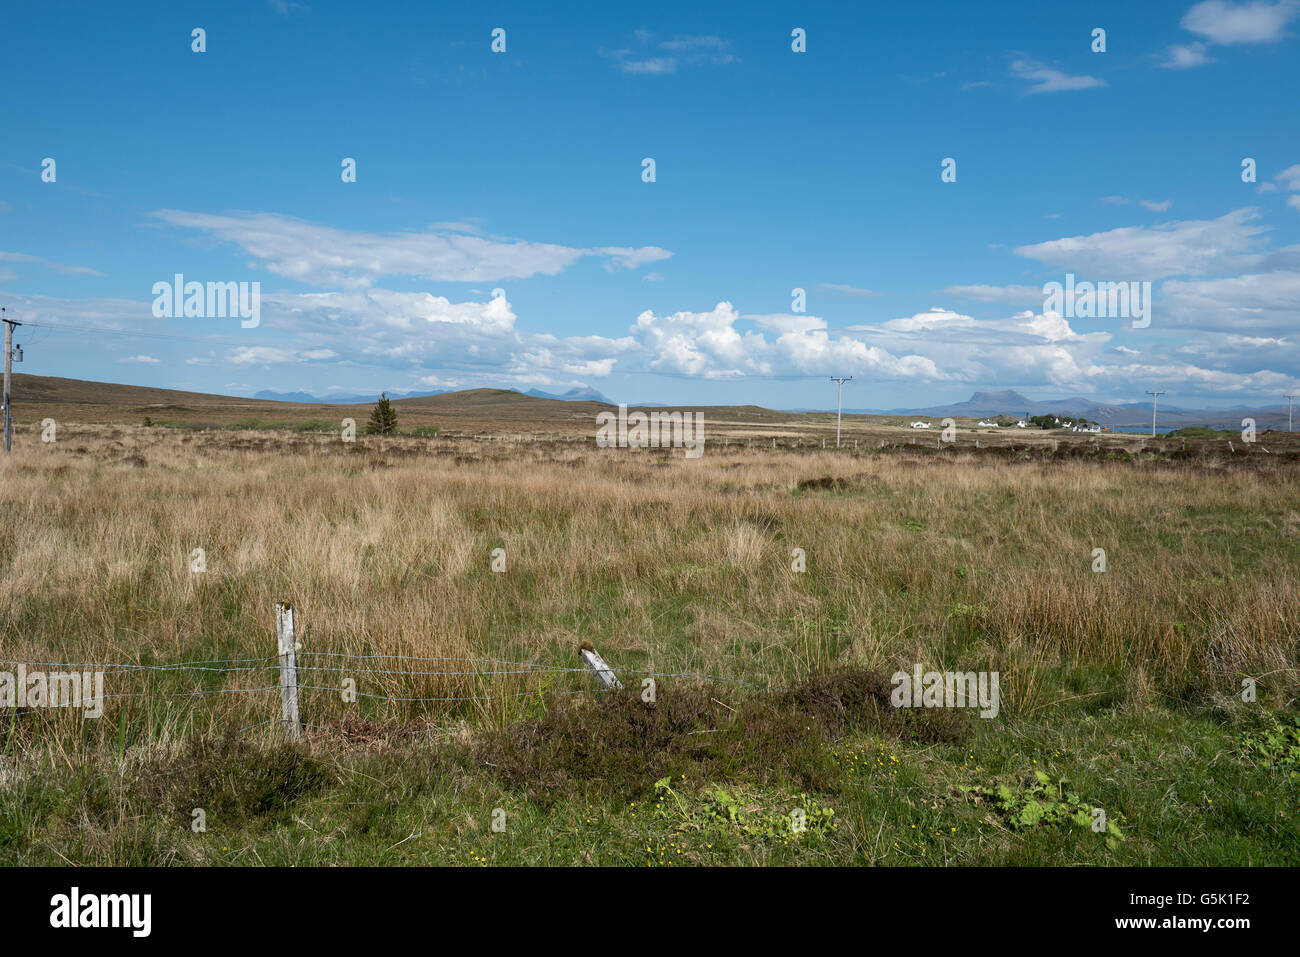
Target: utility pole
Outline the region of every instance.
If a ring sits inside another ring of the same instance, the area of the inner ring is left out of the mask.
[[[1300,397],[1300,394],[1287,394],[1288,402],[1288,433],[1292,433],[1292,400],[1297,397]]]
[[[13,329],[22,324],[6,317],[4,308],[0,306],[0,319],[5,325],[5,330],[3,390],[4,434],[4,451],[9,453],[11,444],[11,364],[13,357],[13,347],[12,343]]]
[[[851,381],[853,377],[830,377],[831,381],[837,381],[837,424],[836,449],[840,448],[840,425],[842,406],[842,388],[845,381]]]
[[[1147,394],[1153,395],[1153,407],[1152,434],[1153,439],[1156,435],[1156,410],[1159,395],[1166,394],[1166,391],[1154,391],[1147,390]]]

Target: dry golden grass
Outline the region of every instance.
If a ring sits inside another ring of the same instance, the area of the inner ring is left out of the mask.
[[[42,444],[37,429],[20,430],[12,454],[0,460],[0,618],[4,660],[145,663],[272,655],[273,603],[293,600],[310,665],[344,670],[303,673],[304,685],[330,689],[352,674],[365,697],[355,712],[420,727],[510,720],[539,693],[590,687],[585,674],[499,675],[487,664],[390,662],[382,668],[470,673],[414,676],[356,672],[358,659],[328,659],[322,653],[496,659],[577,670],[576,643],[586,637],[618,668],[703,673],[777,687],[832,664],[1002,671],[1003,708],[1025,713],[1074,696],[1112,695],[1118,703],[1233,696],[1246,674],[1283,689],[1295,687],[1300,622],[1300,470],[1279,457],[1245,467],[1161,461],[1016,460],[962,452],[781,450],[711,445],[702,460],[686,460],[680,451],[598,449],[590,442],[500,442],[360,436],[353,446],[330,436],[60,424],[57,442]],[[195,676],[108,675],[105,692],[152,694],[116,701],[86,737],[156,740],[203,728],[267,724],[278,707],[275,693],[159,698],[156,693],[272,686],[276,673],[262,670]],[[335,691],[304,692],[304,720],[325,723],[350,713]],[[1092,573],[1092,549],[1106,549],[1109,571]],[[791,550],[806,550],[807,573],[791,572]],[[505,548],[507,572],[491,573],[490,553]],[[204,549],[207,571],[191,573],[190,554]],[[469,701],[392,702],[419,697],[473,698]]]

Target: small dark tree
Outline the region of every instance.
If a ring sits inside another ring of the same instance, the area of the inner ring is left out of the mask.
[[[367,432],[374,434],[391,435],[397,433],[397,415],[385,393],[383,393],[372,411],[367,427]]]

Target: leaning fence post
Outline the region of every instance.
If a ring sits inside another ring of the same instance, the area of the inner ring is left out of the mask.
[[[299,706],[293,605],[288,602],[276,603],[276,630],[279,661],[282,713],[285,736],[288,741],[297,741],[300,735]]]
[[[623,686],[612,670],[596,651],[590,641],[583,640],[580,644],[580,655],[589,668],[594,672],[607,689],[620,690]]]

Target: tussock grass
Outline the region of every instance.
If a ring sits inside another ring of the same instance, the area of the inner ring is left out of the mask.
[[[496,767],[439,763],[437,787],[513,793],[540,822],[605,778],[590,797],[618,815],[654,772],[675,773],[699,737],[719,737],[695,772],[785,792],[809,787],[839,795],[844,830],[828,860],[888,860],[876,800],[826,768],[829,743],[846,735],[863,748],[908,748],[910,729],[858,717],[782,725],[792,715],[825,715],[809,677],[912,669],[1001,672],[1002,716],[971,748],[992,762],[1009,740],[1046,742],[1065,730],[1102,748],[1098,717],[1122,715],[1123,734],[1196,734],[1225,743],[1249,713],[1294,711],[1300,643],[1300,472],[1289,460],[1255,456],[1240,464],[1174,456],[1115,459],[865,450],[861,454],[713,447],[696,462],[663,450],[605,450],[570,442],[486,443],[454,438],[358,436],[354,445],[311,433],[61,425],[56,444],[20,430],[13,454],[0,461],[0,657],[11,660],[145,664],[273,656],[273,603],[292,599],[304,648],[302,705],[312,766],[276,769],[278,692],[220,693],[277,684],[271,661],[249,662],[250,671],[109,674],[105,693],[144,695],[109,700],[103,720],[86,720],[73,709],[7,716],[0,731],[0,786],[6,797],[0,844],[27,862],[50,858],[39,846],[100,861],[211,860],[212,850],[177,850],[162,818],[133,832],[128,782],[175,815],[194,795],[155,786],[186,762],[229,782],[231,768],[266,759],[273,769],[229,797],[232,816],[283,821],[317,800],[328,819],[361,773],[376,775],[388,753],[412,756],[530,738],[536,747],[497,752]],[[635,687],[642,672],[697,672],[744,684],[772,713],[704,685],[670,681],[662,715],[685,714],[667,733],[637,724],[637,705],[570,700],[593,686],[575,654],[585,638]],[[1143,761],[1161,766],[1186,740],[1124,740],[1131,763],[1081,753],[1069,768],[1122,808],[1146,860],[1201,861],[1209,851],[1154,847],[1182,825],[1148,825],[1134,802]],[[979,786],[954,739],[937,738],[900,765],[917,788],[948,780]],[[80,843],[47,829],[79,811],[52,792],[91,780],[99,830]],[[979,839],[951,860],[1055,860],[1042,837],[1011,843]],[[1238,820],[1263,820],[1275,771],[1232,771],[1255,790],[1239,799]],[[1199,837],[1237,861],[1260,853],[1225,820]],[[263,856],[289,863],[318,859],[280,837],[252,839]],[[556,846],[547,838],[509,860],[582,859],[581,844]],[[595,735],[627,743],[619,774],[591,761]],[[1228,760],[1222,747],[1199,757],[1182,790],[1204,785]],[[260,785],[289,775],[301,783],[257,813]],[[462,674],[381,674],[341,655],[393,655],[370,668]],[[741,711],[721,737],[698,725],[726,713],[711,700]],[[383,831],[411,815],[373,797]],[[1247,707],[1238,699],[1243,677],[1257,679],[1261,700]],[[354,676],[362,700],[345,705],[335,687]],[[729,860],[781,860],[780,854],[736,848]],[[981,774],[1027,774],[1007,756]],[[508,571],[492,573],[490,552],[504,547]],[[791,572],[792,549],[806,551],[807,573]],[[1105,548],[1108,571],[1092,572],[1093,549]],[[193,549],[204,549],[207,572],[190,572]],[[190,750],[226,738],[238,742],[219,752]],[[358,860],[403,859],[370,847]],[[522,662],[505,670],[467,659]]]
[[[1003,671],[1004,707],[1029,712],[1061,697],[1061,669],[1087,669],[1134,704],[1232,695],[1247,674],[1293,688],[1300,621],[1300,482],[1294,469],[1221,471],[1112,463],[1019,463],[953,458],[921,462],[902,456],[712,454],[697,462],[657,452],[523,446],[497,458],[472,443],[365,436],[352,446],[327,437],[264,434],[184,436],[132,428],[65,429],[54,446],[26,441],[0,465],[5,523],[0,527],[1,617],[6,658],[34,660],[146,663],[272,655],[272,604],[288,597],[297,606],[307,666],[339,666],[316,652],[503,659],[542,666],[579,668],[575,645],[588,638],[618,667],[656,671],[693,671],[780,688],[833,665]],[[365,674],[358,689],[386,697],[521,695],[542,685],[537,676],[415,676]],[[471,707],[363,705],[365,716],[503,721],[520,711],[505,697]],[[269,701],[210,694],[214,727],[266,718]],[[330,694],[305,693],[308,719],[343,715]],[[273,685],[274,672],[225,675],[225,687]],[[336,687],[342,670],[305,674],[306,685]],[[506,549],[507,573],[492,574],[488,558],[494,547]],[[1091,572],[1093,548],[1105,548],[1108,572]],[[106,690],[130,692],[135,676],[116,675]],[[791,572],[791,549],[807,553],[807,573]],[[207,572],[190,573],[190,554],[204,550]],[[585,686],[559,673],[550,690]]]

